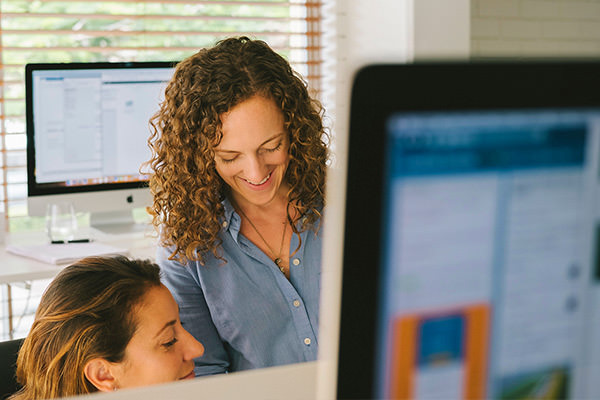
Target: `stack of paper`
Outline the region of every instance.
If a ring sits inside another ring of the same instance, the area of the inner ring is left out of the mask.
[[[52,264],[62,264],[71,263],[85,257],[96,256],[129,255],[129,251],[125,248],[121,248],[97,242],[91,242],[87,243],[50,244],[20,245],[7,245],[6,250],[11,253]]]

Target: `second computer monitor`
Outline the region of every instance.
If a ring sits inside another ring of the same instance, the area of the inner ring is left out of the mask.
[[[600,350],[596,338],[600,329],[599,211],[597,197],[600,190],[600,63],[583,61],[444,63],[369,66],[358,73],[353,88],[350,126],[339,361],[338,398],[467,399],[579,399],[600,397]]]
[[[27,151],[28,167],[28,203],[30,215],[43,215],[49,202],[69,201],[74,204],[76,211],[91,213],[91,224],[101,229],[117,231],[130,229],[132,208],[147,206],[151,200],[146,177],[140,170],[140,165],[151,157],[147,141],[150,136],[149,120],[158,109],[164,97],[164,90],[174,71],[174,62],[124,62],[120,63],[93,63],[27,64],[26,69]]]

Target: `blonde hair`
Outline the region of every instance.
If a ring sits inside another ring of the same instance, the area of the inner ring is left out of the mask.
[[[320,211],[324,204],[325,177],[326,165],[329,155],[327,147],[328,136],[322,123],[323,110],[319,102],[310,97],[305,82],[292,69],[288,62],[262,41],[241,37],[222,40],[212,48],[204,49],[179,63],[165,93],[165,100],[151,122],[153,133],[149,141],[153,156],[146,165],[150,167],[150,187],[154,199],[149,211],[153,218],[153,223],[161,232],[161,245],[174,247],[171,258],[203,261],[207,251],[218,257],[220,218],[225,214],[222,202],[227,194],[228,186],[217,173],[214,160],[214,149],[219,143],[222,137],[220,116],[238,104],[256,95],[272,99],[284,114],[284,126],[289,136],[289,149],[290,159],[285,178],[290,187],[288,195],[288,218],[295,233],[299,234],[295,224],[301,217],[306,217],[302,230],[313,225],[320,217]]]
[[[17,362],[17,380],[23,387],[11,400],[47,399],[91,393],[98,390],[85,378],[84,367],[88,361],[100,357],[112,362],[119,362],[123,360],[127,346],[136,329],[137,324],[135,310],[149,289],[161,285],[159,267],[149,261],[131,260],[121,256],[113,258],[103,257],[92,257],[83,259],[63,269],[50,284],[42,296],[32,327],[19,352]]]

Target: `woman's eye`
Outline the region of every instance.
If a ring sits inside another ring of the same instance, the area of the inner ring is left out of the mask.
[[[264,149],[268,152],[273,152],[277,151],[281,148],[282,144],[282,142],[279,142],[279,143],[276,147],[268,149]]]
[[[176,343],[178,342],[178,340],[177,338],[173,338],[173,339],[167,342],[162,344],[163,347],[167,348],[167,349],[171,347]]]
[[[221,161],[225,163],[231,163],[235,161],[237,157],[235,157],[233,158],[228,159],[222,158],[221,157]]]

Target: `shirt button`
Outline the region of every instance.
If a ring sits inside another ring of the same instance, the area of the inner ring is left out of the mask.
[[[299,300],[295,300],[294,299],[293,304],[295,307],[299,307],[300,306],[300,302]]]
[[[310,345],[311,343],[311,339],[307,337],[307,338],[304,339],[305,346],[306,345]]]
[[[294,258],[296,259],[293,259],[293,265],[298,266],[300,264],[300,260],[298,258]]]
[[[226,228],[228,224],[228,222],[227,221],[223,221],[222,225],[224,229],[225,228]]]

